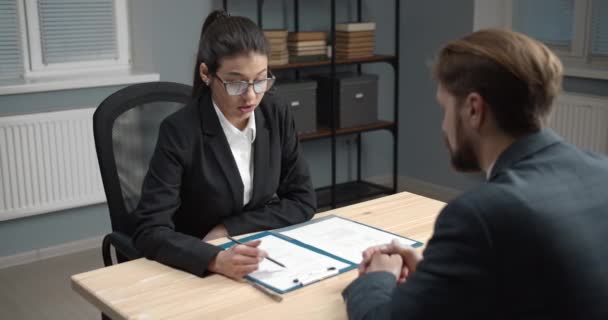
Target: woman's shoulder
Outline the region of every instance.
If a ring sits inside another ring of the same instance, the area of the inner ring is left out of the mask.
[[[161,123],[160,130],[171,135],[186,138],[197,132],[197,127],[200,126],[198,106],[198,100],[195,98],[182,107],[166,117]]]
[[[198,117],[198,103],[196,98],[194,98],[185,105],[166,117],[164,121],[169,124],[174,124],[181,125],[192,122]]]
[[[264,96],[260,104],[260,106],[266,115],[275,118],[275,120],[280,120],[286,118],[287,109],[286,104],[277,94],[272,91],[268,91]]]

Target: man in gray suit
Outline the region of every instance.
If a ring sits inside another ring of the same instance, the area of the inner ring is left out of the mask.
[[[366,250],[359,270],[360,276],[343,291],[349,319],[608,319],[608,160],[601,156],[582,151],[567,143],[545,126],[555,97],[561,89],[562,66],[558,58],[544,45],[522,34],[501,30],[482,30],[450,43],[441,50],[434,67],[434,75],[438,82],[437,99],[444,112],[443,129],[454,169],[465,171],[485,171],[487,181],[449,203],[438,216],[433,236],[422,255],[395,242]]]

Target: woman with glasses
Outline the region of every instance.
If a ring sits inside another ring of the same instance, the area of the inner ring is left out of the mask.
[[[269,45],[262,31],[249,18],[230,16],[220,11],[214,11],[207,18],[202,29],[194,75],[193,97],[190,103],[163,121],[161,125],[157,145],[143,184],[141,200],[134,214],[136,219],[135,246],[146,257],[200,276],[213,272],[239,279],[257,269],[260,262],[267,254],[258,247],[260,241],[254,241],[225,250],[205,242],[217,238],[282,227],[306,221],[314,214],[316,202],[307,166],[302,156],[292,116],[287,106],[279,103],[269,90],[276,80],[268,68]]]

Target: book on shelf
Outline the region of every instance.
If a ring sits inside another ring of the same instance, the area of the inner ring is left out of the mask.
[[[371,31],[375,30],[375,23],[373,22],[352,22],[348,23],[344,23],[336,24],[335,26],[335,30],[338,31]]]
[[[284,39],[268,39],[268,41],[272,48],[272,46],[274,46],[278,47],[281,46],[285,46],[287,45],[287,41]]]
[[[327,60],[329,59],[326,54],[318,54],[316,55],[290,56],[288,60],[292,63],[305,62],[322,61]]]
[[[336,43],[345,43],[364,42],[375,42],[375,37],[361,37],[355,38],[337,37],[335,40]]]
[[[374,56],[374,55],[373,51],[372,53],[356,53],[340,54],[336,54],[336,59],[342,59],[346,60],[353,59],[370,57]]]
[[[349,32],[345,32],[337,31],[336,34],[336,38],[346,38],[350,39],[357,38],[373,38],[375,35],[375,31],[365,31]]]
[[[363,56],[367,57],[375,55],[373,51],[362,51],[360,52],[336,52],[336,57],[344,57],[348,58],[353,57],[359,57]]]
[[[288,31],[284,29],[266,29],[268,30],[263,30],[265,36],[269,39],[283,39],[287,38],[288,34]]]
[[[279,59],[269,59],[268,64],[271,66],[284,65],[289,63],[289,57],[287,56],[284,57]]]
[[[288,52],[280,52],[276,53],[272,52],[270,56],[270,59],[281,59],[287,57],[289,55]]]
[[[351,56],[355,55],[364,54],[369,56],[374,54],[374,50],[366,49],[367,50],[347,51],[336,50],[336,56],[342,56],[346,55],[347,56]]]
[[[356,44],[361,44],[359,45],[365,44],[370,45],[374,45],[375,41],[373,38],[360,38],[358,39],[336,39],[335,43],[337,44],[335,45],[341,45],[352,46]]]
[[[316,40],[314,41],[289,41],[287,44],[290,49],[293,48],[297,48],[316,47],[325,47],[326,45],[326,41],[324,40]]]
[[[290,48],[289,51],[291,53],[307,52],[312,51],[326,51],[327,46],[316,46],[314,47],[293,48]]]
[[[352,43],[336,43],[336,49],[340,48],[341,49],[347,49],[345,50],[353,49],[372,48],[374,48],[374,43],[372,42],[364,42],[360,43],[358,42],[354,42]]]
[[[326,33],[322,31],[309,31],[305,32],[290,32],[288,35],[288,39],[290,42],[301,41],[311,41],[326,40]]]
[[[289,49],[289,53],[293,55],[297,55],[301,53],[318,52],[324,53],[327,51],[327,47],[325,46],[321,46],[323,47],[314,47],[295,49]]]
[[[316,50],[302,51],[294,52],[290,52],[290,55],[293,56],[301,56],[320,55],[326,55],[327,53],[326,49],[324,48],[322,49]]]

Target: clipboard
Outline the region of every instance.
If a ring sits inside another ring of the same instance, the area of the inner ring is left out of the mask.
[[[387,243],[386,239],[398,238],[413,247],[420,247],[423,243],[335,215],[331,215],[323,218],[316,219],[300,224],[284,228],[259,233],[239,239],[242,243],[262,238],[262,248],[266,244],[272,247],[267,249],[272,257],[285,264],[287,268],[283,269],[265,260],[260,265],[260,270],[244,277],[250,281],[256,283],[280,294],[284,294],[354,269],[358,266],[359,261],[355,261],[353,252],[340,252],[339,245],[333,246],[330,241],[318,242],[316,246],[308,242],[315,243],[316,239],[305,236],[307,231],[319,227],[318,231],[323,232],[327,231],[340,232],[337,228],[356,230],[363,234],[371,235],[370,239],[357,239],[356,253],[359,258],[362,251],[369,247],[381,243],[365,243],[376,236],[376,240],[381,239]],[[236,244],[233,242],[228,242],[219,246],[225,249]],[[308,234],[314,236],[314,232]],[[266,270],[262,266],[270,269]]]
[[[267,281],[263,276],[258,276],[261,272],[257,271],[245,277],[248,280],[263,286],[279,294],[284,294],[298,289],[305,286],[356,268],[357,264],[341,258],[275,232],[271,231],[264,231],[238,240],[245,242],[261,239],[264,246],[264,240],[283,241],[285,246],[293,246],[289,249],[297,248],[308,255],[318,257],[317,260],[324,262],[331,262],[326,267],[303,271],[300,270],[290,271],[292,266],[289,265],[289,261],[276,256],[276,251],[270,251],[274,258],[279,260],[287,266],[285,274],[280,276],[280,280],[276,280],[283,286],[273,285],[273,281]],[[228,242],[219,246],[226,249],[236,244],[233,242]],[[274,271],[262,271],[270,273]],[[282,278],[289,278],[288,281]],[[273,270],[279,270],[279,267]]]

